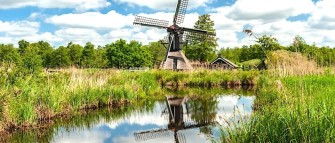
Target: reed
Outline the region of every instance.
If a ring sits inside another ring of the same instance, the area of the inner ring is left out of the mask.
[[[230,130],[230,134],[226,135],[222,135],[223,142],[303,142],[335,142],[335,130],[334,126],[335,120],[335,97],[335,76],[329,74],[327,75],[292,76],[281,78],[278,80],[267,81],[269,85],[261,90],[256,101],[256,110],[250,122],[246,122],[238,129],[223,128],[226,130]]]
[[[248,81],[257,82],[257,77],[260,73],[256,71],[247,72],[239,71],[210,71],[206,70],[202,71],[187,72],[161,71],[157,70],[133,72],[109,69],[62,69],[47,71],[34,75],[23,74],[13,66],[9,66],[0,68],[0,130],[34,126],[38,126],[40,121],[51,120],[55,117],[73,114],[81,110],[94,109],[106,106],[112,106],[120,104],[129,103],[142,102],[142,100],[148,100],[158,98],[163,98],[161,86],[167,85],[180,86],[202,86],[206,87],[219,86],[229,83],[243,83],[243,81]]]

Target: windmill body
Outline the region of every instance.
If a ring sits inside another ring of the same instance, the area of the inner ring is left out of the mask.
[[[166,29],[168,34],[166,41],[167,46],[166,49],[166,55],[162,65],[162,69],[171,70],[191,70],[193,69],[190,63],[182,51],[183,44],[187,43],[186,41],[193,38],[209,36],[215,36],[215,34],[208,31],[183,27],[177,26],[182,23],[183,23],[185,16],[188,3],[188,0],[179,0],[177,5],[176,10],[173,21],[173,25],[169,26],[168,27],[169,21],[161,20],[139,16],[135,17],[134,25],[138,25]]]

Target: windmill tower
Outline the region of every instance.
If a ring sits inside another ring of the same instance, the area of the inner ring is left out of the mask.
[[[136,16],[133,24],[136,25],[146,26],[151,27],[167,29],[168,36],[167,39],[167,49],[165,59],[162,65],[162,69],[169,70],[191,70],[193,69],[191,65],[186,57],[182,51],[182,45],[189,39],[197,38],[199,41],[199,37],[203,38],[207,36],[215,36],[215,33],[203,30],[189,28],[177,26],[185,21],[184,20],[188,3],[188,0],[178,0],[177,6],[173,20],[173,25],[169,26],[169,21],[161,20],[140,16]]]

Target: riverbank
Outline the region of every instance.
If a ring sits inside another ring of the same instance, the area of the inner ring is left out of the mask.
[[[175,87],[186,86],[216,87],[221,86],[227,86],[250,85],[257,84],[259,73],[258,71],[205,71],[180,72],[166,71],[154,71],[135,72],[114,70],[82,69],[66,69],[51,73],[47,72],[43,72],[36,75],[23,75],[14,69],[1,69],[0,80],[1,84],[0,103],[0,130],[4,131],[13,129],[38,127],[41,121],[49,121],[56,117],[64,116],[73,114],[82,110],[93,109],[106,106],[117,105],[125,103],[143,102],[157,98],[164,98],[161,88],[163,86],[171,86]]]
[[[315,75],[295,76],[281,77],[276,79],[267,77],[261,77],[260,84],[261,87],[254,106],[255,112],[251,119],[251,122],[245,124],[236,129],[223,128],[230,131],[227,135],[222,134],[222,141],[225,142],[335,142],[335,130],[334,126],[335,120],[335,78],[334,74],[324,74],[322,75]]]

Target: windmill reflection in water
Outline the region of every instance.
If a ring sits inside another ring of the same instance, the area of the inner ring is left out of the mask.
[[[188,104],[191,100],[186,97],[167,96],[166,99],[166,106],[162,112],[162,116],[163,116],[167,117],[164,119],[168,119],[168,123],[167,128],[153,130],[149,130],[136,132],[134,133],[135,139],[138,142],[144,141],[152,139],[167,137],[169,137],[172,130],[174,138],[174,139],[176,143],[186,143],[186,139],[184,134],[177,132],[179,131],[192,129],[196,128],[205,127],[210,125],[214,125],[216,123],[215,118],[208,117],[203,117],[201,120],[197,119],[197,121],[191,118],[192,112],[189,108],[189,104]]]

